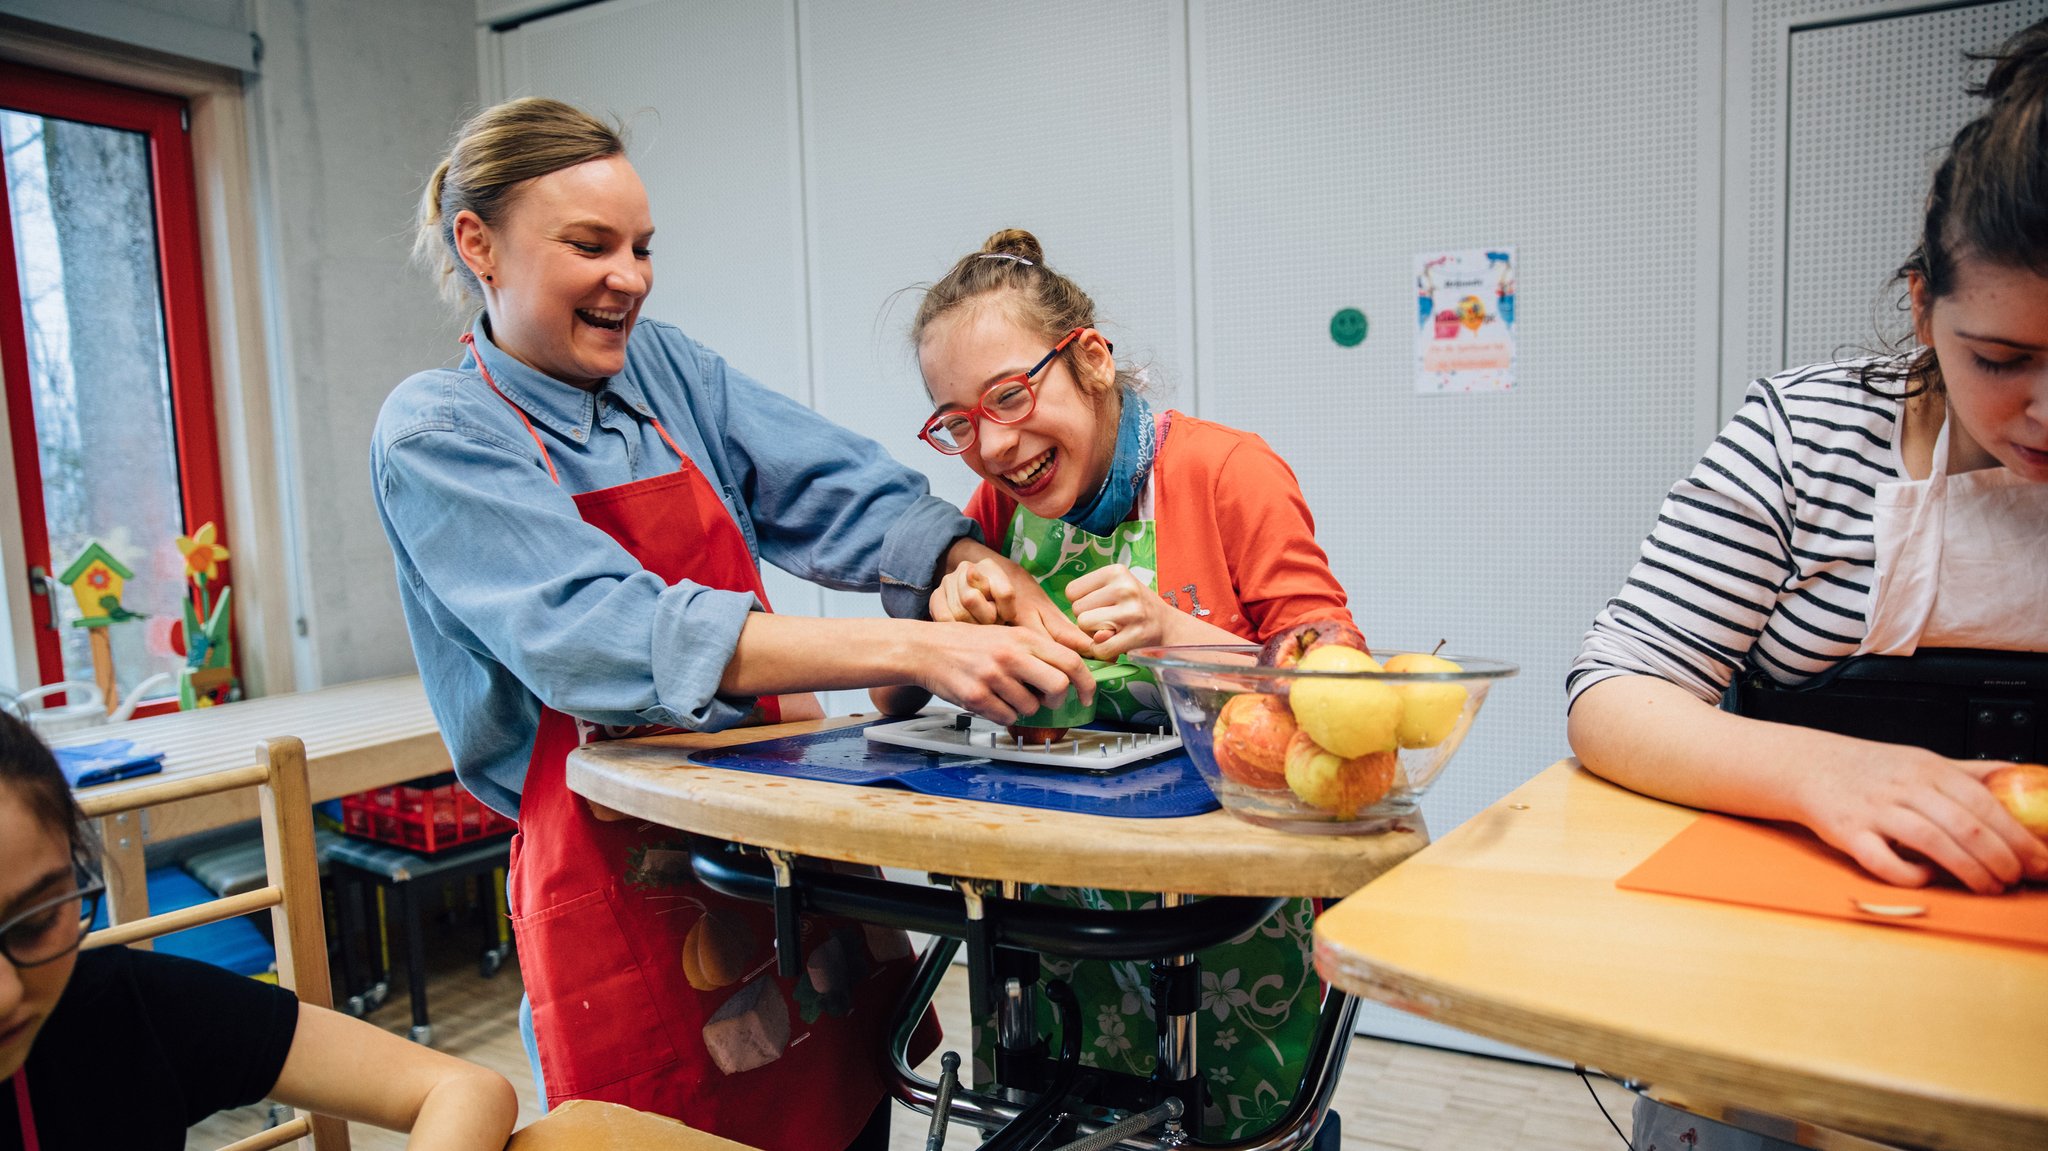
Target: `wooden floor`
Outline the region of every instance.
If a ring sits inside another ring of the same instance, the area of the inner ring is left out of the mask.
[[[1521,1148],[1549,1151],[1616,1151],[1624,1146],[1578,1077],[1568,1071],[1361,1037],[1354,1041],[1333,1105],[1342,1118],[1345,1151],[1456,1151]],[[482,979],[476,968],[472,929],[444,930],[430,961],[430,1010],[434,1047],[492,1068],[510,1080],[520,1096],[522,1126],[540,1115],[516,1023],[520,978],[512,964],[492,979]],[[207,1151],[266,1127],[267,1108],[257,1107],[222,1114],[194,1129],[187,1146]],[[966,1034],[965,973],[957,966],[942,987],[938,1006],[952,1047]],[[896,1109],[891,1151],[922,1151],[928,1119],[901,1106]],[[411,1023],[402,972],[386,1003],[370,1019],[401,1035]],[[1632,1095],[1597,1076],[1592,1083],[1609,1111],[1626,1131]],[[404,1148],[403,1136],[353,1125],[351,1147],[373,1151]],[[972,1151],[979,1139],[971,1129],[956,1125],[948,1133],[947,1151]],[[936,1058],[925,1071],[936,1078]]]

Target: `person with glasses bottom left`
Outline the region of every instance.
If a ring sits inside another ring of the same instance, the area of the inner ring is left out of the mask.
[[[466,1151],[499,1151],[518,1116],[514,1091],[502,1076],[335,1012],[299,1002],[289,991],[193,960],[120,946],[79,952],[104,886],[97,877],[95,847],[53,754],[23,722],[0,713],[0,1151],[61,1151],[118,1147],[130,1151],[182,1149],[188,1127],[219,1111],[271,1098],[297,1108],[411,1134],[409,1146]]]

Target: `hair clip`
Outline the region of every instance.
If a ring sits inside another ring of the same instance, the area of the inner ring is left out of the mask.
[[[977,259],[1003,259],[1027,266],[1035,266],[1031,260],[1008,253],[978,253]]]

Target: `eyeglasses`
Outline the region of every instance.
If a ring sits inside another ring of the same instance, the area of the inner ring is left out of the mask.
[[[95,919],[105,883],[88,875],[80,888],[37,904],[0,923],[0,955],[17,968],[32,967],[53,961],[74,950],[81,944]]]
[[[974,409],[942,412],[931,417],[919,432],[919,438],[943,454],[960,455],[973,443],[979,419],[984,416],[1000,424],[1015,424],[1029,417],[1035,409],[1036,393],[1032,380],[1089,328],[1075,328],[1068,333],[1039,361],[1026,372],[998,380],[985,391]]]

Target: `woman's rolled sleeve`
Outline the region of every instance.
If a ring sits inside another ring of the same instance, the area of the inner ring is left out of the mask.
[[[896,618],[926,618],[942,559],[955,542],[963,537],[982,540],[980,528],[947,501],[927,495],[907,509],[891,526],[882,542],[880,564],[880,594],[886,614]]]
[[[718,689],[748,616],[759,605],[752,594],[717,590],[685,583],[670,586],[656,601],[652,633],[651,672],[657,705],[646,714],[653,721],[697,731],[714,731],[732,727],[747,717],[756,702],[754,697],[720,695]]]

